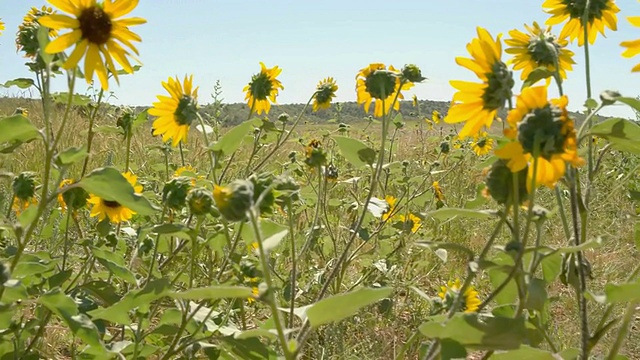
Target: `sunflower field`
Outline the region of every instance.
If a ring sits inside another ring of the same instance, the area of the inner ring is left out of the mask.
[[[33,90],[38,98],[18,107],[16,98],[0,101],[0,359],[592,359],[640,359],[640,159],[640,100],[632,95],[590,86],[589,48],[617,29],[621,10],[614,0],[543,0],[540,8],[549,16],[544,26],[535,22],[497,36],[481,26],[467,45],[468,57],[457,57],[454,62],[476,75],[477,81],[450,81],[455,93],[445,113],[408,94],[427,80],[417,65],[362,64],[353,84],[338,84],[331,76],[319,81],[298,113],[275,115],[272,108],[284,87],[279,66],[260,62],[243,90],[248,110],[246,121],[231,125],[224,122],[221,86],[216,86],[206,112],[199,99],[198,79],[191,75],[169,77],[156,87],[157,101],[142,109],[110,105],[109,92],[123,76],[135,76],[142,58],[135,45],[143,40],[136,32],[147,20],[131,16],[139,0],[47,0],[52,7],[32,8],[17,30],[15,44],[33,77],[2,80],[5,86]],[[352,88],[368,119],[348,124],[339,121],[344,104],[334,102],[338,88]],[[563,90],[576,62],[574,50],[585,52],[587,99],[573,98]],[[613,105],[631,107],[639,119],[601,117],[601,110]],[[337,121],[311,125],[305,119],[308,113],[334,112]],[[640,39],[621,42],[622,57],[640,55]],[[53,82],[66,84],[67,92],[51,92]],[[579,115],[568,110],[569,102],[584,105]],[[640,28],[640,13],[627,19]],[[9,35],[0,20],[0,40]],[[640,72],[640,64],[623,71]]]

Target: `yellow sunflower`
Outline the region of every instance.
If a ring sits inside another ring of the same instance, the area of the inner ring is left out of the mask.
[[[48,0],[51,4],[60,10],[71,15],[52,14],[41,17],[38,21],[42,25],[56,30],[67,29],[72,30],[56,38],[47,45],[45,52],[52,54],[59,53],[74,45],[76,46],[62,66],[66,69],[71,69],[77,66],[80,60],[84,57],[84,74],[88,84],[92,82],[94,73],[96,73],[104,90],[108,89],[108,70],[118,82],[117,70],[113,60],[121,65],[127,73],[132,73],[133,69],[127,57],[131,55],[127,48],[138,55],[138,51],[131,41],[141,42],[141,38],[130,30],[131,26],[143,24],[147,21],[140,17],[120,18],[130,13],[138,4],[138,0],[109,0],[99,3],[95,0]]]
[[[577,143],[573,120],[569,117],[567,109],[568,100],[566,96],[547,101],[547,86],[526,87],[518,97],[516,106],[508,115],[507,120],[509,128],[505,130],[505,135],[512,140],[503,147],[495,152],[499,158],[508,160],[507,165],[513,172],[522,171],[528,164],[527,183],[528,190],[534,177],[536,185],[544,185],[552,189],[558,180],[564,176],[567,164],[577,167],[582,165],[584,161],[577,155]],[[534,162],[537,157],[537,170],[534,174]]]
[[[419,102],[418,97],[414,94],[412,98],[412,105],[413,107],[417,107],[419,106]]]
[[[443,192],[440,186],[438,181],[434,181],[432,184],[433,192],[434,192],[434,196],[437,201],[444,201],[445,199]]]
[[[459,279],[454,280],[456,281],[448,281],[446,286],[441,286],[438,295],[439,297],[447,308],[451,307],[461,288],[461,283]],[[465,291],[464,296],[463,311],[466,313],[470,313],[477,312],[481,303],[478,292],[470,285]]]
[[[621,42],[621,46],[627,48],[622,54],[622,56],[629,58],[633,57],[640,54],[640,39],[634,40]],[[627,17],[627,19],[632,25],[636,27],[640,27],[640,16]],[[640,72],[640,64],[638,64],[632,68],[632,72]]]
[[[178,78],[169,78],[167,82],[162,82],[163,86],[171,96],[157,95],[158,102],[153,103],[153,108],[149,109],[149,114],[158,117],[153,123],[153,135],[162,135],[162,141],[167,142],[170,138],[172,141],[172,146],[175,147],[181,142],[186,143],[189,128],[193,121],[197,119],[198,106],[197,99],[198,86],[194,89],[192,86],[192,81],[193,75],[188,77],[185,75],[183,85]]]
[[[405,228],[409,228],[411,232],[412,233],[416,233],[421,226],[421,219],[410,212],[407,216],[403,215],[399,215],[399,220],[403,223],[405,224]]]
[[[512,46],[504,51],[515,56],[506,63],[514,64],[514,70],[522,70],[521,75],[521,80],[526,80],[531,72],[538,67],[544,67],[551,72],[556,72],[556,63],[558,66],[558,71],[562,79],[567,79],[566,71],[572,71],[574,53],[566,48],[568,42],[563,38],[557,39],[551,32],[551,26],[544,29],[540,28],[537,22],[534,22],[532,27],[525,24],[526,33],[516,29],[509,31],[510,39],[505,39],[505,44]]]
[[[456,63],[474,72],[482,82],[478,83],[454,80],[449,82],[457,91],[453,97],[453,103],[444,121],[448,123],[466,122],[459,134],[461,139],[477,134],[482,127],[490,127],[498,112],[512,96],[512,89],[514,82],[511,72],[501,60],[502,48],[499,36],[494,40],[488,31],[478,26],[477,31],[478,37],[473,39],[466,47],[472,58],[456,57]]]
[[[22,22],[19,26],[15,41],[17,49],[17,51],[24,51],[24,57],[31,58],[35,58],[38,54],[40,48],[37,37],[38,32],[40,25],[38,21],[43,16],[54,14],[55,12],[51,7],[43,6],[39,9],[36,7],[32,7],[24,17]],[[48,33],[50,37],[56,37],[58,34],[57,30],[50,28]]]
[[[57,200],[63,212],[67,210],[67,205],[63,197],[63,193],[59,193],[57,196]],[[63,179],[59,186],[60,190],[61,189],[65,187],[74,183],[75,182],[71,179]]]
[[[582,21],[586,8],[587,0],[545,0],[542,6],[551,16],[546,22],[547,25],[557,25],[566,21],[562,29],[559,37],[563,39],[568,36],[572,42],[577,38],[579,47],[584,44],[584,30]],[[605,26],[613,31],[617,31],[617,18],[616,14],[620,11],[614,0],[590,0],[589,4],[587,30],[589,44],[593,44],[599,31],[605,37]]]
[[[21,199],[16,196],[14,196],[12,204],[12,208],[16,215],[17,216],[18,216],[24,211],[30,207],[30,206],[35,205],[39,202],[37,200],[35,197],[31,197],[27,199]]]
[[[335,81],[332,77],[328,77],[318,83],[315,95],[314,93],[313,110],[314,112],[320,109],[327,109],[330,107],[332,99],[334,98],[337,91],[338,87]]]
[[[115,201],[106,200],[92,194],[86,202],[92,205],[90,216],[92,217],[96,217],[101,221],[107,218],[113,223],[119,223],[130,220],[136,212],[126,207]],[[142,185],[137,184],[137,177],[129,172],[127,172],[122,174],[131,185],[133,187],[135,194],[140,194],[143,189]]]
[[[474,140],[471,144],[472,149],[478,157],[479,156],[486,155],[492,150],[493,146],[493,139],[489,137],[486,132],[481,132],[473,138]]]
[[[395,205],[397,201],[395,197],[390,195],[386,195],[385,198],[386,203],[387,202],[388,206],[387,210],[382,214],[382,219],[383,221],[387,221],[395,212]]]
[[[435,124],[439,124],[440,123],[442,119],[441,115],[437,110],[433,110],[432,115],[432,120]]]
[[[268,69],[264,63],[260,62],[261,68],[260,72],[252,76],[251,81],[244,87],[243,91],[246,92],[245,101],[246,99],[251,111],[259,115],[263,112],[268,115],[271,107],[271,102],[276,103],[276,99],[279,94],[279,90],[285,90],[282,84],[276,77],[283,71],[278,66]]]
[[[391,108],[399,111],[400,105],[399,99],[405,99],[401,91],[410,89],[414,84],[410,82],[401,83],[400,74],[391,64],[388,69],[383,63],[373,63],[368,66],[360,70],[356,77],[356,81],[357,103],[364,105],[364,110],[368,113],[371,103],[375,100],[374,116],[378,117],[382,117],[389,112]]]

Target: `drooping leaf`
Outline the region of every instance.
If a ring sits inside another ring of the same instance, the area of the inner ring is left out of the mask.
[[[553,72],[548,69],[549,68],[543,67],[539,67],[531,71],[527,78],[523,83],[522,85],[522,89],[529,87],[533,85],[539,81],[553,76]]]
[[[143,289],[137,290],[133,290],[127,293],[122,299],[111,306],[103,309],[90,310],[89,314],[95,319],[103,319],[125,325],[131,324],[131,320],[129,316],[129,311],[141,306],[148,306],[152,302],[170,294],[170,282],[166,279],[159,279],[148,283]]]
[[[82,160],[88,156],[87,150],[83,147],[69,147],[56,155],[56,159],[55,160],[57,165],[60,166],[66,165],[67,166],[73,164]]]
[[[88,192],[109,201],[115,201],[124,206],[142,215],[153,215],[158,209],[148,201],[145,197],[134,193],[134,189],[131,185],[118,170],[112,167],[94,169],[91,173],[81,180],[78,184]]]
[[[382,288],[378,289],[362,288],[348,293],[333,296],[322,300],[310,306],[306,312],[307,317],[312,327],[315,328],[324,324],[337,321],[353,316],[362,308],[389,296],[392,292],[392,288]]]
[[[37,138],[41,135],[38,130],[30,121],[31,120],[20,114],[0,119],[0,143],[13,142],[26,142]]]
[[[21,89],[26,89],[32,86],[34,86],[34,82],[32,79],[26,78],[15,78],[17,79],[10,80],[5,82],[3,86],[9,88],[7,87],[15,86]]]
[[[270,236],[263,241],[263,246],[264,250],[268,252],[278,246],[281,241],[288,235],[289,231],[290,230],[286,229]]]
[[[602,302],[610,304],[621,303],[627,303],[633,301],[640,301],[640,282],[632,282],[628,283],[617,284],[609,283],[605,285],[604,293],[605,293],[604,297],[597,297],[596,300],[600,300]]]
[[[592,135],[598,136],[607,139],[611,144],[611,148],[621,151],[628,152],[634,154],[640,154],[640,126],[629,120],[618,118],[611,118],[593,126],[589,132]]]
[[[69,100],[69,92],[63,92],[61,93],[55,93],[51,95],[52,99],[57,103],[64,104],[68,104],[71,99],[71,105],[82,106],[86,106],[91,102],[91,98],[89,96],[78,94],[73,94]]]
[[[108,269],[115,277],[123,280],[127,282],[132,285],[137,285],[136,279],[132,272],[128,268],[121,263],[124,262],[120,259],[116,259],[120,256],[114,253],[109,253],[97,248],[92,248],[91,250],[94,256],[98,261],[102,265]]]
[[[45,65],[51,64],[53,58],[53,54],[48,54],[45,50],[50,41],[49,36],[49,29],[43,25],[38,28],[37,38],[39,46],[39,54]]]
[[[359,140],[347,137],[339,136],[332,137],[337,144],[341,154],[354,166],[359,167],[366,165],[370,166],[375,162],[376,156],[376,151],[370,148],[363,142]]]
[[[215,143],[211,146],[211,150],[228,155],[236,151],[242,144],[245,137],[252,131],[255,126],[259,126],[260,120],[258,119],[251,119],[240,124],[234,127],[227,132]]]
[[[228,298],[249,298],[252,294],[252,289],[247,287],[233,286],[209,286],[211,287],[195,288],[189,289],[182,292],[174,292],[169,294],[170,297],[177,299],[200,300],[204,300]]]
[[[619,96],[614,98],[616,99],[615,100],[623,103],[631,107],[636,111],[640,111],[640,100],[636,99],[637,98]]]

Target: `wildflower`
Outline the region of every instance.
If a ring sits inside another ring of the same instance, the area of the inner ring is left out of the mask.
[[[500,108],[504,107],[506,101],[512,97],[512,89],[514,82],[511,72],[501,58],[502,49],[499,35],[494,41],[488,31],[478,26],[477,31],[478,37],[473,39],[466,47],[472,58],[456,57],[456,63],[474,72],[482,83],[476,83],[464,81],[450,81],[451,85],[458,90],[453,97],[453,103],[444,121],[448,123],[466,122],[459,134],[460,138],[476,135],[483,126],[490,127]]]
[[[572,58],[575,54],[567,48],[568,42],[563,38],[557,39],[551,32],[551,28],[541,29],[537,22],[533,22],[533,28],[525,24],[527,34],[516,29],[509,31],[511,38],[505,40],[505,44],[512,46],[504,51],[515,56],[507,62],[514,65],[514,70],[522,70],[520,79],[525,80],[533,70],[539,67],[543,67],[552,72],[556,72],[556,64],[559,75],[563,79],[567,79],[566,71],[573,70],[572,65],[575,64]]]
[[[39,9],[33,6],[25,16],[24,15],[23,21],[19,26],[15,41],[16,43],[17,51],[24,51],[24,57],[31,58],[37,58],[40,47],[37,36],[40,26],[38,19],[44,16],[54,14],[54,11],[51,7],[43,6]],[[58,33],[56,29],[49,29],[49,37],[56,37]]]
[[[439,124],[441,122],[442,118],[440,114],[437,110],[434,110],[432,113],[432,120],[435,124]]]
[[[474,140],[471,144],[472,149],[478,157],[479,156],[486,155],[492,150],[493,146],[493,139],[489,137],[486,132],[481,132],[473,138]]]
[[[401,71],[401,80],[407,83],[419,83],[425,80],[426,78],[422,76],[421,71],[416,65],[412,64],[407,64],[409,65],[405,65]]]
[[[187,201],[186,201],[189,191],[190,186],[193,186],[193,179],[181,176],[176,176],[164,185],[162,192],[162,202],[167,208],[178,211],[182,210],[186,205]]]
[[[83,208],[86,204],[89,197],[89,195],[84,189],[80,187],[76,187],[68,189],[66,188],[75,183],[74,179],[65,179],[61,181],[59,187],[60,191],[57,197],[57,200],[63,212],[69,208],[73,211]]]
[[[377,63],[373,63],[368,66],[360,70],[356,77],[357,104],[363,104],[365,112],[368,112],[371,104],[375,100],[374,116],[379,117],[383,117],[392,108],[399,111],[400,105],[399,99],[405,99],[400,91],[410,89],[414,84],[411,82],[401,82],[400,75],[396,69],[390,65],[388,71],[385,64]]]
[[[30,206],[35,205],[38,203],[36,198],[34,197],[29,198],[25,199],[21,199],[16,196],[14,196],[12,204],[12,208],[13,210],[16,214],[16,216],[18,216],[24,211],[30,207]]]
[[[461,284],[459,278],[454,281],[448,281],[446,286],[441,286],[438,295],[446,309],[450,309],[459,293],[461,288]],[[470,313],[477,312],[481,303],[478,292],[471,285],[465,290],[464,297],[464,301],[462,305],[462,310],[466,313]]]
[[[211,210],[214,202],[214,198],[209,190],[202,188],[195,188],[190,191],[187,195],[186,200],[190,212],[194,215],[199,216],[208,214]]]
[[[396,209],[395,205],[397,201],[397,200],[394,196],[389,195],[385,196],[385,198],[386,203],[387,202],[388,206],[387,210],[382,214],[382,219],[383,221],[387,221],[391,216],[395,214]]]
[[[428,126],[427,131],[432,131],[434,127],[433,128],[434,123],[426,117],[425,116],[425,121],[427,125]]]
[[[94,0],[67,0],[50,2],[62,11],[74,16],[54,14],[42,16],[38,21],[42,25],[55,30],[68,29],[72,31],[59,36],[48,44],[45,51],[51,54],[59,53],[74,45],[76,46],[63,65],[64,69],[73,69],[84,56],[85,60],[84,74],[88,84],[92,83],[94,72],[98,76],[103,90],[108,90],[108,78],[107,69],[118,82],[117,70],[114,64],[114,60],[120,64],[127,73],[133,73],[133,68],[126,57],[131,55],[126,47],[138,55],[138,51],[131,41],[141,42],[141,38],[130,30],[131,26],[147,23],[145,19],[137,17],[118,19],[128,14],[137,6],[139,0],[106,0],[99,4]]]
[[[437,201],[443,202],[445,199],[443,192],[440,186],[438,181],[434,181],[432,184],[433,192],[434,192],[434,196]]]
[[[283,71],[278,66],[268,69],[264,63],[260,62],[261,68],[260,72],[252,76],[251,81],[243,89],[246,93],[245,100],[247,100],[252,112],[254,112],[259,115],[263,112],[267,115],[271,106],[271,102],[275,103],[279,93],[279,89],[283,90],[284,88],[282,84],[276,77]]]
[[[529,165],[527,176],[527,186],[530,187],[532,180],[535,176],[535,183],[545,185],[551,189],[564,174],[566,169],[566,163],[576,167],[582,165],[583,161],[577,154],[577,143],[573,120],[569,118],[566,107],[568,102],[567,96],[547,101],[547,86],[526,87],[520,96],[518,96],[516,108],[510,111],[507,118],[510,127],[504,132],[512,141],[496,152],[497,157],[508,160],[507,166],[515,173]],[[533,162],[537,158],[537,170],[535,174]]]
[[[584,44],[584,29],[582,20],[586,10],[587,0],[545,0],[542,6],[551,16],[546,22],[547,25],[556,25],[567,21],[563,26],[560,34],[560,38],[564,38],[568,36],[572,42],[577,38],[579,47]],[[617,14],[620,10],[615,3],[615,0],[590,0],[589,5],[587,23],[587,30],[588,40],[590,44],[594,44],[598,31],[605,37],[605,26],[613,31],[617,31]]]
[[[197,170],[190,165],[188,164],[184,166],[177,169],[176,170],[173,175],[174,178],[177,177],[193,175],[197,174]]]
[[[153,123],[153,135],[162,135],[162,141],[167,142],[170,138],[172,141],[172,146],[175,147],[181,142],[186,142],[189,129],[194,120],[196,120],[198,115],[197,93],[198,87],[192,89],[192,75],[187,78],[186,74],[182,85],[178,78],[169,78],[167,82],[162,82],[163,86],[172,97],[158,95],[158,102],[153,103],[153,107],[149,110],[149,114],[158,117]]]
[[[419,102],[418,97],[414,94],[412,98],[412,105],[413,107],[417,107],[419,106]]]
[[[91,194],[87,202],[92,205],[90,216],[95,217],[97,216],[100,221],[103,221],[107,217],[111,223],[119,223],[130,220],[136,212],[122,205],[116,201],[103,199],[95,195]],[[122,174],[133,188],[135,194],[140,194],[143,189],[142,185],[137,184],[137,177],[128,171]]]
[[[316,88],[316,93],[314,94],[313,109],[314,112],[320,109],[328,109],[330,106],[332,100],[335,96],[335,94],[338,89],[337,85],[332,77],[329,77],[319,82]]]
[[[507,165],[507,160],[499,159],[493,163],[487,174],[486,181],[485,196],[490,196],[499,204],[511,205],[514,193],[514,176],[517,176],[518,186],[518,206],[527,199],[528,193],[526,182],[527,180],[528,165],[518,172],[512,172],[510,168]]]
[[[407,216],[403,215],[399,215],[399,220],[404,224],[405,229],[410,229],[411,233],[416,233],[420,227],[421,225],[421,219],[411,213],[410,212]]]
[[[313,139],[305,148],[305,162],[309,167],[314,168],[326,164],[326,154],[323,149],[320,141]]]
[[[248,180],[237,179],[227,186],[222,187],[217,185],[214,186],[213,196],[216,206],[222,215],[229,221],[242,221],[246,219],[246,212],[250,209],[254,202],[254,184]]]
[[[12,208],[16,214],[18,216],[30,206],[37,204],[37,200],[35,196],[35,173],[29,172],[22,172],[12,180],[13,197]]]
[[[625,47],[626,49],[622,54],[623,58],[624,57],[630,58],[635,56],[640,53],[640,39],[634,40],[621,42],[621,46]],[[632,25],[636,27],[640,27],[640,16],[627,17],[627,19]],[[632,72],[640,72],[640,64],[638,64],[632,68]]]

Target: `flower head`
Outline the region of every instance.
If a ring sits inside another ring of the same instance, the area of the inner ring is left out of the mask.
[[[481,132],[473,138],[474,140],[471,144],[472,149],[478,157],[479,156],[486,155],[492,150],[493,146],[493,139],[489,137],[486,132]]]
[[[122,205],[116,201],[104,199],[95,195],[91,194],[86,202],[92,205],[90,216],[95,217],[97,216],[100,221],[103,221],[107,217],[111,223],[119,223],[130,220],[136,212]],[[137,184],[137,177],[130,172],[126,172],[121,174],[129,183],[133,187],[134,193],[139,194],[141,193],[143,189],[142,185]]]
[[[197,119],[198,113],[197,93],[199,88],[192,88],[192,80],[193,76],[185,76],[182,84],[178,78],[169,78],[167,82],[162,82],[163,86],[170,95],[170,97],[158,95],[158,102],[153,103],[153,108],[149,109],[149,114],[158,117],[153,123],[153,135],[161,135],[164,142],[172,139],[172,146],[176,147],[181,142],[186,142],[189,129],[193,121]]]
[[[627,48],[622,54],[623,58],[624,57],[630,58],[640,54],[640,39],[635,39],[637,40],[625,41],[621,42],[621,46]],[[635,16],[631,17],[628,17],[628,21],[635,27],[640,27],[640,16]],[[632,68],[632,72],[640,72],[640,64],[638,64]]]
[[[229,221],[241,221],[246,219],[247,211],[250,209],[254,202],[254,197],[255,193],[254,189],[254,185],[251,181],[242,179],[235,180],[227,186],[214,186],[213,196],[216,206],[222,215]]]
[[[322,144],[320,141],[313,139],[309,143],[305,148],[305,159],[304,161],[309,167],[314,168],[321,166],[325,164],[327,160],[327,155],[322,146]]]
[[[57,197],[57,200],[63,212],[69,208],[73,211],[83,208],[86,204],[89,197],[89,195],[83,188],[79,187],[75,187],[67,189],[68,186],[73,184],[76,182],[72,179],[65,179],[61,181],[59,186],[60,192]]]
[[[459,293],[462,286],[459,279],[454,280],[456,281],[448,281],[446,286],[441,286],[438,295],[447,311],[453,305],[456,297]],[[464,297],[464,301],[462,310],[466,313],[470,313],[477,312],[481,303],[478,292],[471,285],[465,290]]]
[[[214,202],[215,190],[213,195],[209,190],[202,188],[197,188],[190,190],[186,197],[186,202],[189,208],[191,214],[198,216],[205,215],[211,211]]]
[[[557,39],[551,32],[551,28],[541,29],[537,22],[534,22],[532,27],[525,24],[526,33],[516,29],[509,31],[511,38],[505,40],[505,44],[512,46],[504,51],[515,56],[507,62],[514,65],[514,70],[522,70],[521,75],[521,80],[526,80],[531,72],[538,67],[543,67],[552,72],[556,72],[556,65],[561,78],[566,79],[566,71],[573,70],[572,65],[576,63],[572,59],[574,53],[566,48],[568,42],[563,38]]]
[[[414,94],[412,97],[412,106],[414,107],[418,107],[419,105],[419,100],[417,96],[417,95]]]
[[[399,219],[404,225],[405,229],[409,229],[412,233],[416,233],[421,226],[421,219],[410,212],[407,216],[403,215],[399,215]]]
[[[363,104],[365,112],[368,112],[371,104],[375,100],[374,116],[378,117],[382,117],[389,112],[390,108],[399,110],[400,102],[396,100],[405,99],[400,91],[410,89],[414,84],[408,81],[402,82],[400,78],[401,74],[390,64],[389,69],[383,63],[373,63],[368,66],[360,70],[356,77],[357,104]]]
[[[441,188],[438,181],[434,181],[432,184],[433,192],[434,192],[434,196],[437,201],[443,202],[445,199],[445,197]]]
[[[38,19],[44,16],[54,14],[54,11],[51,7],[43,6],[39,9],[33,6],[25,16],[24,15],[23,21],[19,26],[15,41],[16,43],[17,51],[24,51],[24,57],[31,58],[37,58],[40,47],[37,36],[40,26]],[[49,37],[57,37],[57,30],[53,29],[49,29]]]
[[[264,63],[260,62],[261,68],[260,72],[252,76],[251,81],[243,89],[246,93],[245,99],[252,111],[259,115],[263,112],[267,114],[270,110],[271,102],[275,103],[280,90],[284,89],[283,85],[276,77],[283,71],[278,66],[268,69]]]
[[[328,77],[318,83],[315,95],[314,93],[313,110],[314,112],[320,109],[328,109],[330,106],[332,100],[335,96],[335,94],[338,89],[337,85],[332,77]]]
[[[382,214],[382,219],[383,221],[387,221],[391,216],[395,215],[396,209],[395,205],[397,201],[397,200],[394,196],[390,195],[386,195],[385,198],[386,203],[387,202],[388,206],[387,210]]]
[[[433,110],[432,115],[432,120],[435,124],[439,124],[440,123],[442,119],[441,115],[437,110]]]
[[[466,47],[472,58],[456,57],[456,63],[474,72],[482,83],[476,83],[456,80],[449,83],[458,90],[453,97],[453,103],[444,121],[450,123],[466,122],[459,134],[460,138],[473,136],[479,132],[482,127],[490,127],[500,108],[504,107],[507,100],[511,98],[514,82],[511,72],[501,59],[502,49],[499,36],[494,40],[488,31],[478,26],[477,31],[478,37],[473,39]]]
[[[516,107],[508,115],[507,120],[509,127],[504,133],[513,140],[495,153],[501,159],[508,160],[507,166],[514,172],[519,172],[528,165],[527,186],[529,187],[534,177],[536,184],[552,188],[565,172],[567,163],[575,167],[582,165],[583,161],[577,154],[577,143],[573,120],[569,118],[567,108],[568,100],[566,96],[547,101],[547,86],[527,87],[518,98]],[[537,158],[537,164],[533,164]]]
[[[145,19],[137,17],[121,18],[131,12],[138,4],[138,0],[106,0],[100,4],[95,0],[50,0],[50,3],[60,10],[73,16],[54,14],[43,16],[37,21],[42,25],[55,30],[70,29],[71,31],[60,36],[49,43],[45,49],[46,53],[55,54],[61,52],[74,45],[76,46],[62,66],[66,69],[71,69],[78,65],[79,61],[84,57],[84,75],[89,84],[96,73],[104,90],[108,89],[108,70],[118,82],[117,70],[114,63],[114,59],[128,73],[133,73],[133,69],[127,57],[131,55],[127,48],[138,55],[138,51],[131,41],[141,42],[141,38],[130,30],[131,26],[147,23]]]
[[[566,21],[560,33],[560,38],[570,37],[571,42],[578,38],[578,45],[582,46],[585,40],[584,35],[584,29],[582,20],[586,10],[588,10],[587,21],[587,30],[588,40],[590,44],[594,43],[599,31],[605,37],[605,26],[613,31],[617,31],[617,14],[620,10],[615,3],[615,0],[579,0],[545,0],[542,6],[551,16],[546,22],[547,25],[555,25],[560,24]],[[588,1],[589,8],[585,9]]]

